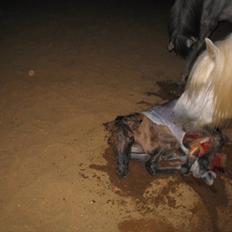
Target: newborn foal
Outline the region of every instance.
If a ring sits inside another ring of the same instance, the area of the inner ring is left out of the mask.
[[[151,175],[155,175],[159,173],[171,173],[179,171],[184,174],[191,172],[193,176],[203,179],[207,184],[211,185],[216,176],[214,170],[221,167],[223,158],[222,156],[218,156],[220,161],[212,168],[212,162],[214,162],[214,158],[218,151],[222,147],[223,139],[221,133],[216,130],[203,130],[195,132],[183,132],[179,141],[176,135],[176,128],[172,128],[169,123],[168,126],[155,122],[149,118],[149,114],[143,113],[135,113],[127,116],[119,116],[113,121],[105,124],[106,129],[111,133],[109,140],[109,144],[112,146],[114,151],[117,155],[117,174],[120,176],[126,176],[128,172],[129,159],[135,159],[144,162],[147,170]]]

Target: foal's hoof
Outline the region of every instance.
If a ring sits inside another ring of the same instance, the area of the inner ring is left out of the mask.
[[[125,169],[119,168],[117,170],[117,175],[123,177],[127,175],[128,174],[128,170],[124,168]]]
[[[188,165],[182,165],[180,169],[181,174],[186,175],[189,173],[190,169]]]
[[[157,174],[158,172],[157,173],[158,169],[158,165],[155,163],[148,161],[147,163],[146,161],[145,167],[149,174],[153,176]]]
[[[201,177],[206,184],[210,186],[213,185],[214,181],[216,178],[216,173],[212,171],[208,171],[204,173]]]

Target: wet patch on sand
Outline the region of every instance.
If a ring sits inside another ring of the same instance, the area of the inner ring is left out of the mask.
[[[218,209],[222,210],[227,208],[229,200],[226,191],[225,184],[226,184],[224,180],[222,180],[221,176],[224,176],[230,179],[232,179],[232,157],[230,154],[232,150],[232,143],[228,142],[224,147],[222,150],[223,153],[227,154],[227,160],[225,169],[225,173],[217,173],[217,177],[213,186],[208,186],[206,185],[198,179],[186,177],[185,176],[181,177],[180,181],[183,181],[188,185],[197,193],[207,210],[209,216],[210,216],[213,229],[213,232],[218,232],[220,231],[219,226]],[[197,214],[197,210],[192,213]]]
[[[172,100],[177,98],[180,96],[184,89],[184,84],[179,82],[177,82],[170,80],[167,80],[163,81],[159,81],[155,83],[158,85],[159,89],[158,91],[154,92],[149,91],[145,93],[148,96],[157,96],[161,98],[163,100]]]
[[[136,211],[145,216],[148,213],[154,212],[156,208],[162,205],[165,205],[170,208],[174,209],[178,207],[176,204],[176,195],[177,189],[181,183],[184,183],[191,187],[199,197],[203,203],[211,220],[213,232],[219,232],[218,223],[218,211],[216,210],[226,208],[228,204],[228,200],[225,188],[225,183],[219,176],[216,180],[214,185],[210,187],[205,185],[202,181],[189,176],[182,176],[174,173],[171,180],[167,178],[167,175],[157,175],[157,177],[150,176],[146,171],[141,162],[131,161],[130,163],[128,176],[123,178],[116,175],[116,158],[113,154],[112,150],[109,147],[103,155],[107,162],[106,165],[99,165],[91,164],[90,168],[107,173],[110,179],[112,186],[112,190],[116,193],[122,196],[129,196],[133,198],[135,202]],[[137,220],[125,221],[119,224],[120,231],[126,231],[127,225],[131,230],[136,226]],[[156,185],[159,185],[159,181],[161,181],[166,178],[168,183],[157,193],[154,188],[149,188],[154,180]],[[151,224],[156,222],[145,222],[144,226],[149,229]],[[195,211],[194,208],[192,214],[197,214],[199,209],[196,205]],[[154,230],[146,230],[150,232]],[[140,225],[143,225],[142,221]]]
[[[136,161],[130,161],[129,166],[129,174],[125,177],[119,177],[116,173],[116,158],[111,148],[107,148],[103,156],[106,161],[106,165],[101,165],[91,164],[89,167],[92,169],[97,170],[103,172],[107,174],[110,180],[113,192],[122,196],[132,197],[135,203],[136,211],[140,212],[143,215],[154,211],[154,209],[161,205],[166,205],[170,208],[176,208],[176,201],[174,196],[172,196],[176,191],[179,183],[180,183],[178,174],[174,174],[172,179],[167,181],[166,185],[162,187],[158,194],[152,186],[153,180],[159,189],[158,186],[162,180],[167,179],[168,175],[161,175],[153,176],[149,175],[144,166],[143,163]]]
[[[143,105],[147,107],[152,107],[153,104],[149,102],[145,101],[140,101],[136,103],[139,105]]]
[[[138,209],[142,209],[144,213],[151,212],[156,208],[160,206],[161,205],[166,205],[170,208],[176,208],[176,201],[175,197],[171,196],[171,195],[176,193],[179,182],[178,179],[178,175],[173,175],[174,178],[172,180],[167,180],[167,176],[168,175],[158,175],[155,183],[158,188],[160,183],[164,178],[167,182],[166,185],[162,186],[162,188],[159,188],[158,194],[155,188],[148,189],[145,194],[143,200],[140,201],[142,202],[138,202],[137,207]]]
[[[226,208],[228,204],[228,199],[225,188],[225,184],[224,181],[222,181],[220,177],[217,177],[217,178],[213,186],[208,186],[206,185],[202,182],[197,179],[193,178],[183,177],[182,180],[187,184],[197,193],[207,210],[209,216],[210,216],[213,229],[213,232],[219,232],[218,223],[218,214],[217,210],[220,208]],[[197,210],[192,213],[197,214]]]
[[[90,168],[107,173],[113,186],[114,186],[115,192],[123,196],[131,196],[139,199],[143,198],[143,194],[145,190],[149,187],[154,178],[148,174],[142,164],[139,162],[134,161],[129,163],[129,171],[128,176],[124,177],[119,177],[116,173],[116,158],[111,148],[109,148],[104,152],[103,156],[106,161],[107,161],[106,165],[100,165],[92,164],[91,163]]]

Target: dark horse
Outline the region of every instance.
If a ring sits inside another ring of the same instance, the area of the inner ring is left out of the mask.
[[[217,26],[220,21],[227,21],[232,22],[232,0],[176,0],[171,10],[169,26],[169,44],[168,49],[184,57],[188,57],[188,61],[186,67],[183,78],[187,77],[194,62],[197,57],[204,47],[205,42],[204,39],[210,36]]]

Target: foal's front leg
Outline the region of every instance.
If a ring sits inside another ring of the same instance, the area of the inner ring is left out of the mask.
[[[146,162],[151,158],[151,155],[148,154],[144,152],[144,151],[141,146],[137,144],[133,144],[133,146],[131,148],[130,154],[129,158],[135,160],[145,163]]]
[[[183,166],[182,163],[186,162],[186,156],[180,157],[177,158],[174,153],[173,156],[173,157],[168,158],[167,161],[170,160],[171,162],[175,162],[178,163],[174,166],[168,166],[162,167],[159,165],[160,159],[161,156],[164,155],[165,150],[164,152],[162,149],[159,149],[154,155],[154,156],[145,163],[145,166],[149,174],[154,175],[152,176],[159,174],[170,174],[175,173],[179,171],[183,172],[182,171]],[[172,157],[172,154],[168,154],[171,155]]]
[[[158,165],[158,161],[160,154],[161,156],[162,150],[161,151],[160,149],[156,151],[152,157],[151,155],[151,158],[145,163],[145,167],[149,174],[154,176],[155,175],[158,173],[159,166]]]

